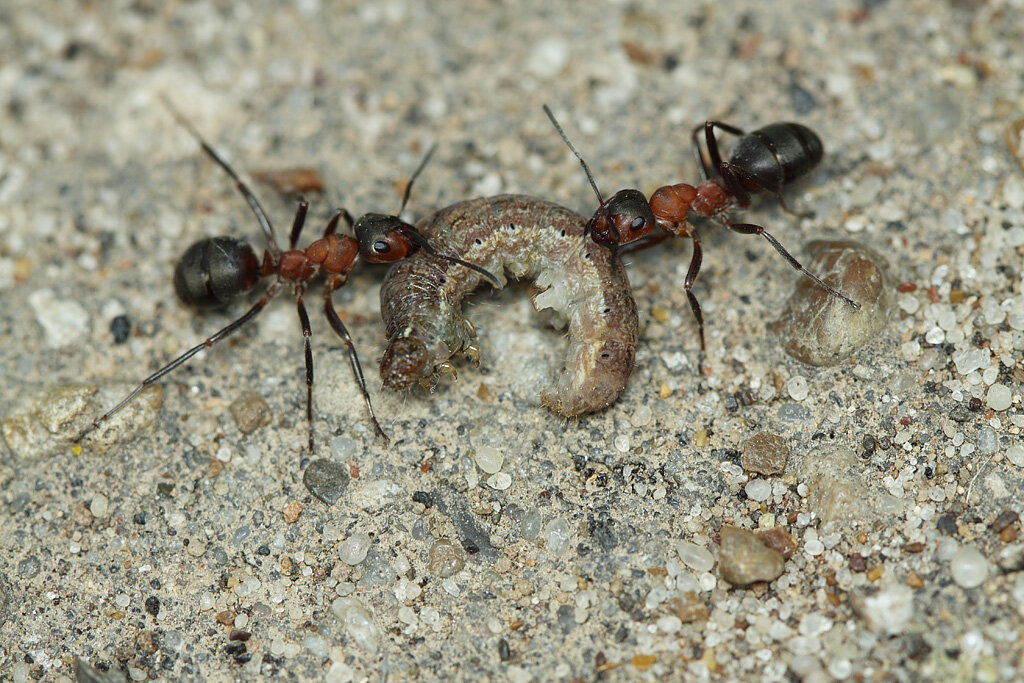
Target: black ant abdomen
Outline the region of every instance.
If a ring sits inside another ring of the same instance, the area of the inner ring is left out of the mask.
[[[809,173],[823,158],[824,148],[820,137],[808,127],[791,121],[770,124],[741,137],[737,142],[728,162],[747,190],[753,191],[764,190],[777,193],[785,186]]]
[[[220,236],[200,240],[191,245],[184,253],[175,267],[174,287],[182,302],[198,308],[213,308],[225,305],[239,295],[249,291],[257,284],[260,278],[259,261],[252,247],[244,241],[228,236]]]

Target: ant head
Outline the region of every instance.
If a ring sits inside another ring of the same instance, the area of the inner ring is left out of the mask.
[[[421,246],[411,235],[418,235],[413,227],[394,215],[368,213],[359,218],[355,223],[354,230],[359,246],[360,256],[369,263],[388,263],[400,260],[412,254]]]
[[[626,189],[618,192],[609,199],[602,203],[598,210],[588,223],[584,234],[590,234],[595,242],[603,245],[624,244],[634,241],[649,234],[656,225],[656,220],[647,199],[638,189]]]

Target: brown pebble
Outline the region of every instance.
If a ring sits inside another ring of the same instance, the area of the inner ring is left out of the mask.
[[[136,643],[140,651],[151,653],[157,651],[157,644],[155,640],[153,631],[149,630],[143,630],[138,633],[136,637]]]
[[[757,536],[766,546],[779,552],[782,556],[784,560],[788,560],[792,555],[796,548],[796,541],[790,533],[781,527],[774,527],[774,528],[758,532]]]
[[[924,585],[923,579],[915,572],[911,571],[908,575],[906,580],[906,584],[910,587],[916,589],[923,587]]]
[[[225,625],[231,625],[234,621],[235,617],[235,613],[230,610],[225,610],[216,614],[215,619],[219,623]]]
[[[239,641],[244,642],[249,640],[251,636],[251,633],[237,629],[233,629],[229,634],[229,640],[234,641]]]
[[[857,538],[857,542],[863,545],[867,543],[868,541],[868,535],[864,532],[862,532],[858,534]]]
[[[832,606],[839,606],[842,602],[842,598],[837,594],[829,592],[826,592],[826,597]]]
[[[859,553],[853,553],[849,558],[849,567],[851,571],[859,573],[866,571],[867,566],[866,559]]]
[[[722,578],[735,586],[746,586],[759,581],[771,582],[784,572],[784,559],[779,551],[767,547],[753,532],[724,524],[720,531],[719,568]]]
[[[296,522],[301,514],[303,507],[301,503],[297,501],[290,501],[285,507],[283,511],[284,519],[286,523],[291,524]]]
[[[1016,524],[1005,527],[999,534],[1000,540],[1005,543],[1011,543],[1016,540],[1018,533]]]
[[[924,548],[924,543],[920,542],[912,542],[904,545],[903,548],[905,552],[912,553],[921,553]]]
[[[784,473],[789,453],[789,449],[785,441],[781,436],[768,432],[757,432],[744,444],[741,456],[741,465],[745,471],[767,475]]]
[[[990,527],[994,532],[998,533],[1014,523],[1018,518],[1017,513],[1011,510],[1004,510],[990,523]]]
[[[212,458],[209,463],[208,467],[207,476],[210,478],[214,478],[218,476],[222,473],[223,467],[223,462],[216,458]]]
[[[292,569],[292,562],[291,558],[287,556],[283,556],[280,561],[281,571],[286,575],[291,573]]]
[[[859,304],[857,310],[845,301],[832,295],[808,278],[802,278],[778,320],[770,325],[770,329],[781,337],[783,347],[790,356],[802,362],[818,366],[834,365],[848,358],[865,343],[877,338],[886,323],[890,297],[886,274],[887,265],[884,258],[872,249],[853,241],[841,240],[836,241],[816,240],[807,245],[807,251],[813,256],[806,268]]]
[[[683,623],[702,622],[707,621],[709,617],[709,611],[704,601],[700,598],[698,594],[692,591],[688,591],[666,601],[666,606],[670,612],[680,619]]]
[[[867,572],[866,576],[869,581],[874,582],[881,578],[884,574],[885,570],[884,566],[880,565],[873,568]]]
[[[257,429],[270,423],[271,419],[271,410],[263,398],[257,394],[247,391],[230,404],[230,410],[235,420],[237,428],[244,434],[250,434]]]
[[[478,398],[484,401],[490,401],[494,399],[489,389],[486,384],[482,383],[478,386],[477,394]]]
[[[323,192],[325,188],[324,181],[316,169],[305,167],[297,167],[277,171],[265,170],[252,173],[258,180],[272,185],[275,189],[284,194],[307,194],[313,192]]]
[[[634,655],[631,659],[631,663],[638,671],[645,671],[651,667],[657,661],[657,657],[654,655],[646,655],[642,654],[640,655]]]

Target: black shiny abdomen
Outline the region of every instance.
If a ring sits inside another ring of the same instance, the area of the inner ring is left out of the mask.
[[[742,171],[740,178],[746,188],[750,190],[762,189],[778,193],[783,186],[805,175],[820,162],[823,156],[823,144],[817,134],[807,127],[797,123],[786,122],[767,125],[740,138],[729,159],[731,165]]]
[[[252,289],[259,279],[259,263],[253,248],[245,242],[231,237],[222,236],[199,240],[188,248],[176,265],[174,279],[175,291],[184,303],[198,307],[215,307],[225,305],[238,295]]]

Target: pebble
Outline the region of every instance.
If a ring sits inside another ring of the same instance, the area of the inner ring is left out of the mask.
[[[512,477],[508,474],[501,471],[490,476],[486,481],[490,487],[496,490],[506,490],[512,485]]]
[[[462,548],[447,539],[439,539],[429,549],[429,568],[431,573],[443,579],[451,577],[463,569],[465,553]]]
[[[787,382],[786,387],[788,394],[796,401],[802,401],[808,396],[809,392],[807,381],[805,377],[797,375],[793,377]]]
[[[806,246],[812,257],[806,268],[859,304],[861,308],[855,309],[842,299],[831,295],[807,277],[801,279],[778,321],[771,324],[770,329],[779,336],[787,353],[802,362],[818,366],[834,365],[848,358],[860,347],[877,336],[886,323],[890,297],[886,274],[887,264],[880,254],[854,241],[834,241],[816,240]]]
[[[336,461],[327,459],[317,459],[309,464],[303,474],[303,482],[307,489],[317,498],[328,505],[333,505],[343,494],[349,482],[349,468]]]
[[[721,547],[719,553],[719,568],[722,578],[736,586],[746,586],[759,581],[771,582],[780,576],[784,570],[784,560],[779,552],[764,545],[752,532],[725,524],[720,530]]]
[[[271,422],[271,411],[265,400],[257,394],[250,392],[245,392],[229,405],[230,411],[240,432],[244,434],[249,434]]]
[[[476,449],[475,458],[477,466],[484,472],[488,474],[493,474],[497,473],[501,470],[503,463],[503,455],[498,449],[488,446],[481,446]]]
[[[58,296],[53,290],[45,288],[33,292],[28,295],[29,306],[36,316],[36,320],[42,329],[44,341],[49,348],[58,348],[80,343],[89,336],[91,327],[89,314],[79,303],[64,296]]]
[[[779,435],[767,432],[757,432],[744,444],[741,456],[741,465],[745,471],[767,475],[784,473],[789,453],[789,449],[784,439]]]
[[[854,608],[867,623],[868,627],[876,633],[888,635],[896,635],[902,632],[914,616],[914,591],[907,586],[900,584],[893,584],[882,589],[875,595],[854,601]]]
[[[339,556],[342,562],[349,565],[354,566],[359,564],[364,561],[370,548],[371,542],[369,535],[363,532],[359,532],[352,535],[340,544],[339,551]]]
[[[101,494],[97,494],[92,499],[90,503],[90,511],[94,517],[101,518],[106,518],[108,511],[108,500],[106,496]]]
[[[987,393],[986,399],[988,407],[996,411],[1003,411],[1008,409],[1011,404],[1012,396],[1010,388],[1000,383],[991,385]]]
[[[1005,453],[1007,459],[1016,466],[1024,468],[1024,446],[1019,445],[1015,445],[1008,448]]]
[[[757,502],[762,502],[770,498],[772,494],[772,488],[770,483],[764,479],[756,478],[748,482],[745,486],[744,491],[749,498]]]
[[[974,588],[981,585],[985,580],[989,572],[989,564],[985,557],[974,546],[965,546],[957,550],[950,562],[950,569],[952,577],[955,583],[964,588]]]
[[[339,597],[332,602],[331,610],[344,626],[346,631],[358,647],[371,654],[376,654],[379,648],[381,632],[372,612],[356,598],[350,597]]]
[[[688,541],[681,540],[676,544],[676,549],[680,559],[683,563],[692,569],[699,572],[705,572],[709,571],[713,568],[715,560],[713,555],[710,551],[703,547]]]
[[[571,537],[571,531],[567,522],[559,517],[550,519],[544,526],[542,534],[547,542],[547,549],[552,555],[559,556],[565,553],[568,548]]]

